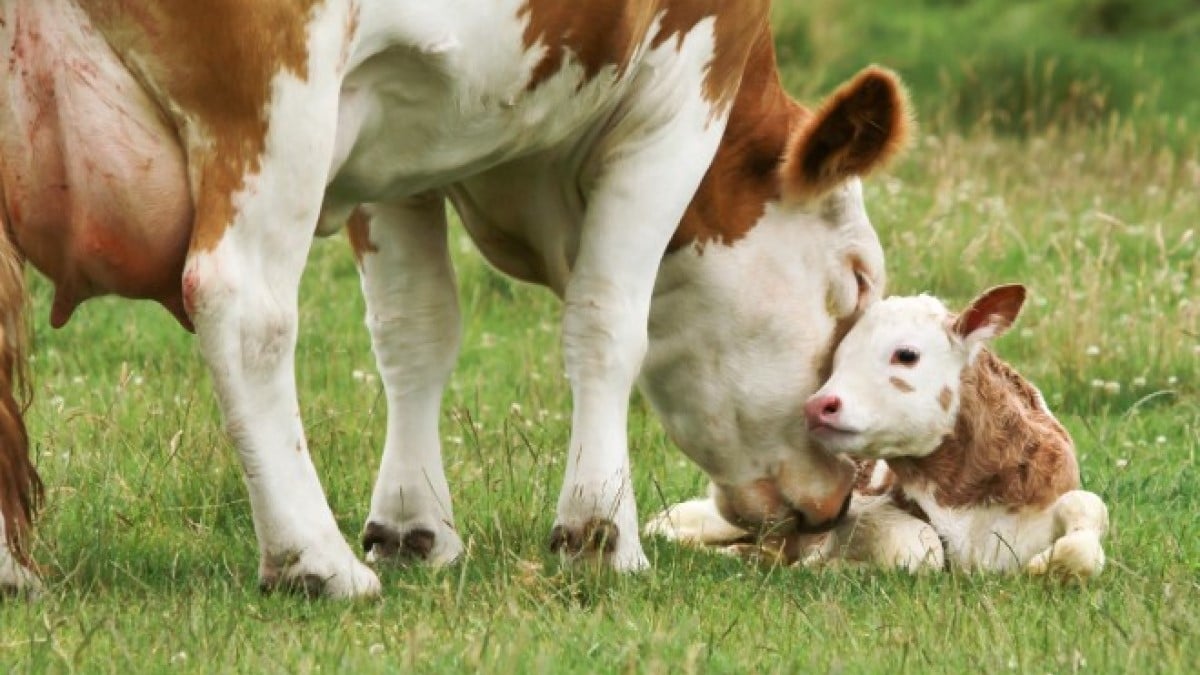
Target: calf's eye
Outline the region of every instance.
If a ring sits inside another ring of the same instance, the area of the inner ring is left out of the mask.
[[[919,352],[913,348],[909,347],[900,347],[895,350],[891,357],[890,363],[894,365],[913,366],[917,364],[920,358]]]

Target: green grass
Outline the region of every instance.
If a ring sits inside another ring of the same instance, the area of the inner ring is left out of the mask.
[[[868,205],[888,256],[892,292],[931,291],[959,304],[987,285],[1022,280],[1034,293],[1025,317],[997,349],[1039,384],[1078,442],[1085,486],[1101,494],[1111,508],[1110,567],[1092,584],[1067,587],[1024,578],[947,574],[917,578],[870,570],[814,571],[756,568],[731,559],[647,540],[653,571],[628,578],[561,567],[546,549],[568,436],[569,398],[557,343],[558,305],[547,293],[508,281],[489,271],[455,230],[466,330],[459,370],[446,397],[442,421],[447,470],[468,555],[448,570],[386,569],[382,601],[339,605],[258,593],[253,528],[235,453],[221,431],[213,396],[193,343],[160,309],[107,299],[88,303],[62,332],[48,329],[49,289],[36,284],[36,399],[28,420],[49,495],[34,553],[47,570],[48,590],[39,603],[0,602],[0,671],[498,671],[1031,672],[1200,670],[1200,489],[1196,458],[1200,442],[1200,164],[1187,150],[1160,143],[1134,120],[1112,118],[1098,126],[1044,130],[1021,140],[978,128],[963,136],[937,122],[928,125],[904,160],[866,185]],[[366,336],[354,265],[343,241],[318,242],[304,282],[298,377],[311,448],[339,522],[352,540],[362,527],[384,430],[384,409]],[[641,516],[702,491],[705,479],[668,441],[644,402],[634,396],[630,435]]]
[[[903,72],[925,123],[946,123],[1035,135],[1048,124],[1108,122],[1115,115],[1136,121],[1144,133],[1171,143],[1195,143],[1200,117],[1200,99],[1196,95],[1196,74],[1200,69],[1200,7],[1195,0],[914,0],[781,0],[773,6],[781,58],[805,67],[790,71],[785,79],[793,91],[818,95],[872,60]]]

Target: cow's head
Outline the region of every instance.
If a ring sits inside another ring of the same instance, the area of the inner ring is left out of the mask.
[[[805,406],[810,434],[830,452],[873,458],[916,457],[930,455],[954,429],[959,409],[961,376],[986,341],[1006,331],[1015,320],[1026,297],[1023,285],[1009,285],[993,288],[982,294],[955,318],[938,299],[927,296],[893,297],[870,306],[837,348],[831,377]]]
[[[744,82],[720,151],[693,205],[694,221],[685,220],[682,230],[698,243],[664,263],[651,319],[652,347],[643,383],[675,442],[711,477],[713,498],[725,518],[749,530],[826,530],[845,512],[855,472],[850,460],[815,449],[805,429],[803,403],[821,383],[832,346],[865,307],[881,298],[885,283],[884,255],[864,207],[860,178],[886,163],[901,149],[909,132],[909,107],[897,76],[873,66],[854,77],[812,112],[793,102],[784,93]]]

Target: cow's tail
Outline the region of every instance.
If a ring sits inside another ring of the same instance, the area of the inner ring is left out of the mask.
[[[23,416],[32,395],[27,376],[27,349],[29,338],[25,321],[27,297],[24,279],[24,260],[16,248],[8,229],[0,218],[0,514],[3,518],[3,534],[9,549],[19,562],[29,565],[28,543],[33,517],[42,500],[43,486],[30,457],[28,438]]]

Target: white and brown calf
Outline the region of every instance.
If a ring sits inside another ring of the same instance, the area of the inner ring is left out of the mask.
[[[452,561],[462,550],[442,461],[438,409],[459,348],[461,319],[447,241],[449,204],[485,257],[507,275],[546,286],[563,300],[562,342],[573,399],[570,442],[550,546],[572,556],[593,556],[622,571],[646,567],[631,484],[626,426],[629,392],[638,381],[676,443],[712,477],[723,514],[748,528],[817,529],[832,526],[849,500],[853,463],[812,449],[801,412],[838,325],[882,292],[884,258],[864,205],[859,179],[895,155],[907,133],[907,102],[895,75],[869,68],[811,110],[782,90],[764,0],[446,0],[0,0],[0,201],[1,263],[19,273],[0,277],[0,316],[4,330],[0,383],[0,587],[28,585],[20,563],[38,490],[13,387],[23,366],[21,261],[27,260],[56,286],[49,321],[62,326],[83,300],[105,293],[157,300],[195,332],[244,471],[260,553],[260,581],[340,597],[378,593],[377,575],[359,561],[337,527],[309,453],[293,376],[299,282],[313,238],[346,226],[359,261],[368,325],[388,404],[387,436],[362,540],[369,557]]]
[[[1079,472],[1070,436],[1047,408],[1039,390],[983,346],[985,342],[1010,328],[1026,297],[1023,286],[1011,285],[988,290],[956,317],[938,300],[928,296],[890,298],[870,306],[836,349],[829,379],[805,406],[810,435],[829,452],[858,459],[860,474],[849,519],[826,537],[788,541],[783,555],[810,563],[833,560],[853,560],[909,569],[942,568],[945,562],[960,570],[1023,571],[1086,577],[1099,573],[1105,563],[1101,540],[1108,527],[1107,509],[1097,495],[1079,489]],[[711,510],[701,499],[651,522],[651,530],[711,542],[738,534],[714,519]]]

